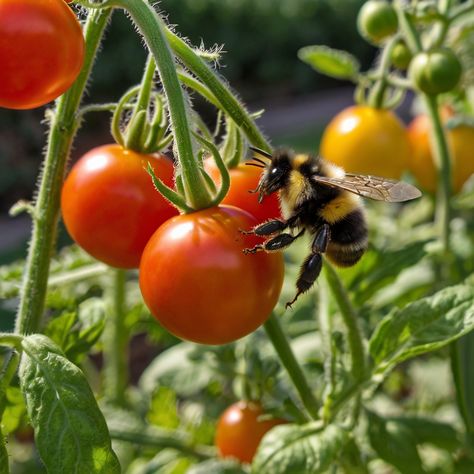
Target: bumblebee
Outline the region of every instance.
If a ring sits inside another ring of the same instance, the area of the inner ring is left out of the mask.
[[[253,160],[246,164],[262,168],[264,171],[256,189],[250,192],[258,193],[260,202],[268,195],[278,191],[283,219],[266,221],[243,233],[253,234],[267,238],[263,243],[243,251],[249,255],[259,251],[277,251],[287,247],[306,232],[312,236],[311,251],[303,263],[296,284],[297,291],[295,297],[285,307],[291,306],[301,294],[309,290],[320,274],[323,254],[337,266],[348,267],[357,263],[368,247],[368,232],[366,220],[360,197],[389,202],[402,202],[421,197],[421,192],[415,187],[409,184],[380,177],[344,173],[343,169],[317,156],[306,154],[298,154],[286,149],[276,149],[272,155],[256,148],[250,147],[254,153]]]

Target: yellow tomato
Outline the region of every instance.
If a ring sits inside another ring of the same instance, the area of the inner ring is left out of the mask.
[[[403,124],[394,113],[388,110],[378,109],[366,106],[353,106],[344,110],[334,117],[327,127],[322,138],[320,152],[322,157],[344,168],[345,172],[380,176],[395,179],[399,179],[403,171],[407,169],[410,152],[410,145],[406,129]]]
[[[430,141],[429,137],[430,127],[428,117],[424,115],[420,115],[415,118],[408,127],[408,133],[412,148],[412,158],[409,165],[410,170],[417,180],[420,185],[428,192],[435,193],[437,188],[437,172],[430,146]],[[454,193],[459,192],[464,184],[474,171],[474,157],[473,153],[474,145],[474,127],[465,125],[461,125],[447,131],[447,137],[452,163],[452,188]]]

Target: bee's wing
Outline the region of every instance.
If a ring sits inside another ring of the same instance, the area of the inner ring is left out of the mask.
[[[406,183],[375,176],[351,174],[347,174],[342,178],[334,178],[319,176],[312,176],[315,181],[345,190],[370,199],[389,202],[401,202],[411,200],[420,197],[421,193],[416,187]]]

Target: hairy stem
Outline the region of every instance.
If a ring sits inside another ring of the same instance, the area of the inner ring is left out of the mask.
[[[289,376],[300,396],[304,406],[313,419],[318,419],[318,403],[296,358],[276,316],[272,314],[265,324],[264,328]]]
[[[366,373],[366,357],[362,333],[358,324],[357,314],[350,301],[349,296],[338,275],[330,263],[325,260],[324,270],[326,279],[328,283],[331,292],[338,306],[345,325],[346,326],[351,356],[351,373],[356,383],[364,380]]]
[[[431,124],[431,139],[432,147],[438,174],[438,188],[436,206],[436,223],[440,235],[443,251],[443,256],[446,260],[450,253],[450,228],[451,206],[450,202],[451,190],[451,164],[448,146],[439,111],[437,96],[432,96],[424,95],[424,98],[429,119]]]
[[[27,334],[39,331],[44,307],[49,271],[50,259],[54,248],[59,211],[60,192],[71,145],[78,126],[76,115],[105,27],[111,14],[110,10],[94,10],[89,14],[84,30],[86,49],[83,67],[76,81],[72,86],[58,101],[51,123],[46,154],[35,207],[32,233],[22,285],[20,302],[16,318],[15,331],[21,334]]]
[[[128,384],[128,347],[129,335],[125,325],[126,305],[125,297],[126,289],[126,271],[115,269],[113,272],[113,278],[110,290],[109,306],[103,338],[104,344],[103,354],[104,358],[104,392],[107,400],[114,404],[122,406],[126,406],[125,391]]]
[[[175,62],[166,40],[164,23],[152,6],[144,0],[114,0],[113,5],[125,9],[130,15],[142,34],[150,51],[154,56],[167,100],[170,116],[170,120],[175,140],[177,151],[177,157],[181,165],[183,182],[185,193],[191,207],[197,209],[208,207],[212,199],[211,195],[202,176],[197,162],[194,157],[193,147],[183,91],[178,80]]]

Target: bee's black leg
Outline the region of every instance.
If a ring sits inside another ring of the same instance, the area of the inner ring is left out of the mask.
[[[324,253],[326,250],[329,243],[330,237],[330,228],[328,224],[323,224],[318,230],[313,240],[312,247],[312,253]]]
[[[307,258],[301,267],[300,274],[296,282],[297,292],[294,298],[290,301],[286,303],[286,308],[291,307],[296,301],[301,294],[309,290],[312,286],[318,277],[320,273],[322,266],[322,257],[320,253],[311,253]]]
[[[287,222],[285,221],[274,219],[276,220],[270,220],[256,226],[248,231],[240,230],[241,234],[250,235],[267,236],[285,230],[288,226]]]
[[[319,276],[322,266],[322,259],[321,254],[325,252],[329,243],[330,237],[330,228],[328,224],[323,224],[318,230],[313,240],[312,247],[312,253],[307,258],[301,267],[300,274],[296,282],[297,292],[293,300],[286,304],[286,308],[290,307],[298,298],[301,294],[309,290]]]
[[[285,248],[291,244],[292,242],[303,234],[305,229],[302,229],[299,233],[293,236],[293,235],[286,233],[282,233],[276,236],[266,240],[263,244],[256,245],[255,247],[248,249],[244,249],[244,254],[252,254],[258,251],[264,250],[268,252],[280,250]]]
[[[250,231],[240,230],[241,234],[249,235],[268,236],[277,233],[281,232],[286,229],[295,227],[300,216],[296,214],[286,221],[278,219],[273,219],[265,222],[254,227]]]

